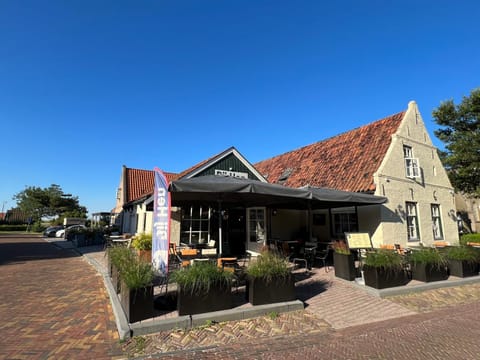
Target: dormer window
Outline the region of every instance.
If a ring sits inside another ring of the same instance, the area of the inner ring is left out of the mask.
[[[420,176],[420,170],[418,158],[414,158],[412,150],[413,149],[409,146],[404,145],[403,149],[404,157],[406,172],[406,177],[409,178],[419,178]]]

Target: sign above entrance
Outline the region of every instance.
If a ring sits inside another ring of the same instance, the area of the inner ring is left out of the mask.
[[[214,172],[215,170],[214,174],[217,175],[233,177],[238,178],[248,179],[248,173],[242,172],[229,171],[225,170],[215,169]]]

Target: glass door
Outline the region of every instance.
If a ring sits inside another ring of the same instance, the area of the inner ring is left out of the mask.
[[[255,251],[256,252],[260,252],[262,248],[266,243],[266,212],[265,208],[261,207],[247,209],[247,250]]]

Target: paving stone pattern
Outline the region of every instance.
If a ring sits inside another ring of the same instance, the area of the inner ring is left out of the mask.
[[[71,250],[59,249],[39,238],[11,237],[0,237],[0,277],[1,281],[0,302],[0,359],[102,359],[124,357],[118,339],[118,335],[109,299],[104,286],[103,280],[86,261]]]

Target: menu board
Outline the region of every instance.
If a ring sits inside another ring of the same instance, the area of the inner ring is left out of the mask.
[[[372,248],[372,245],[369,233],[345,233],[347,242],[350,249],[367,249]]]

